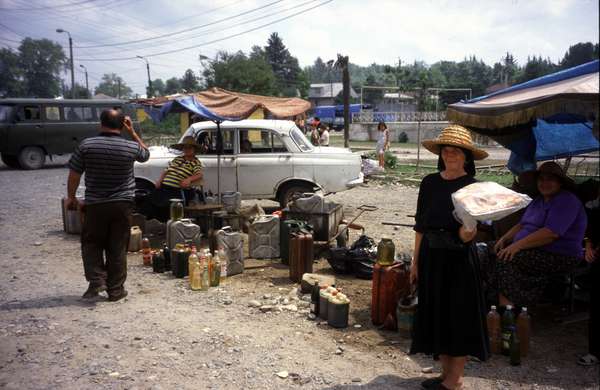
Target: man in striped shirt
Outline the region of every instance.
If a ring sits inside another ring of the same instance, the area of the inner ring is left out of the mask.
[[[75,150],[69,162],[68,193],[67,207],[72,208],[78,206],[75,194],[83,173],[85,173],[85,201],[82,207],[84,214],[81,238],[82,254],[85,276],[90,285],[82,297],[86,299],[96,298],[101,291],[107,291],[109,300],[116,301],[125,297],[128,293],[124,288],[127,272],[127,248],[130,232],[130,220],[135,190],[133,167],[135,161],[143,162],[149,159],[149,150],[133,129],[131,120],[118,110],[111,109],[101,112],[101,130],[100,135],[83,140]],[[122,130],[127,131],[133,141],[127,140],[120,136]]]

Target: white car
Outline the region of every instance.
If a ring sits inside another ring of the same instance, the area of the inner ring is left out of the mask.
[[[329,147],[314,147],[292,121],[272,120],[245,120],[241,121],[220,123],[223,137],[223,153],[221,157],[221,191],[239,191],[244,199],[271,199],[279,201],[281,205],[286,205],[294,193],[311,192],[319,190],[326,194],[344,191],[363,182],[360,156],[345,148]],[[190,126],[181,138],[191,135],[201,144],[205,145],[206,152],[198,156],[204,168],[204,191],[217,193],[217,183],[216,124],[212,122],[198,122]],[[170,161],[181,152],[161,146],[150,148],[150,159],[144,163],[136,163],[134,169],[137,189],[146,189],[154,188],[154,184]]]

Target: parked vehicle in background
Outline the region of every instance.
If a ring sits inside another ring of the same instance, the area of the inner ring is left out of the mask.
[[[343,130],[344,126],[344,105],[337,105],[335,106],[317,106],[313,108],[314,116],[319,117],[322,123],[326,124],[329,128],[334,130],[339,131]],[[371,105],[349,104],[350,116],[350,123],[352,123],[352,118],[353,114],[358,113],[363,109],[370,109]]]
[[[59,99],[44,99],[10,98],[0,100],[0,155],[3,162],[10,167],[28,169],[38,169],[42,167],[47,156],[66,154],[71,153],[79,142],[88,137],[98,134],[100,126],[100,113],[106,108],[123,108],[126,114],[134,118],[135,112],[123,100]],[[138,130],[140,126],[136,124]]]
[[[244,120],[237,122],[222,122],[221,127],[223,138],[223,154],[221,158],[221,191],[239,191],[244,199],[271,199],[279,201],[282,206],[286,205],[295,193],[313,192],[320,189],[327,194],[346,190],[363,182],[360,156],[347,149],[334,147],[322,148],[312,146],[303,133],[292,121],[271,120]],[[217,193],[217,128],[214,122],[198,122],[189,127],[182,137],[193,136],[204,148],[204,153],[198,156],[204,168],[204,191]],[[144,163],[136,163],[134,167],[137,188],[141,191],[152,190],[156,181],[172,159],[181,153],[160,145],[160,147],[150,147],[150,159]]]

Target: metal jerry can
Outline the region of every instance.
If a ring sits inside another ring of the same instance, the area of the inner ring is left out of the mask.
[[[168,246],[171,248],[175,248],[176,244],[185,244],[194,245],[199,248],[201,245],[201,231],[200,227],[189,219],[180,219],[171,222],[168,226],[169,232],[169,239]]]
[[[255,219],[253,223],[250,225],[248,234],[249,244],[249,253],[251,258],[256,258],[260,259],[267,258],[278,258],[280,255],[280,235],[279,218],[276,216],[262,216]]]
[[[216,232],[217,247],[223,248],[228,258],[227,272],[227,276],[235,275],[242,273],[244,269],[243,246],[243,238],[240,232],[235,232],[231,227],[227,226]]]

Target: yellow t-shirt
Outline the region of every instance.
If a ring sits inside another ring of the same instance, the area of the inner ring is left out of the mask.
[[[163,184],[173,187],[180,188],[180,182],[183,180],[200,172],[202,168],[201,162],[196,158],[192,160],[187,160],[182,156],[178,156],[171,161],[167,169],[167,172],[163,180]]]

